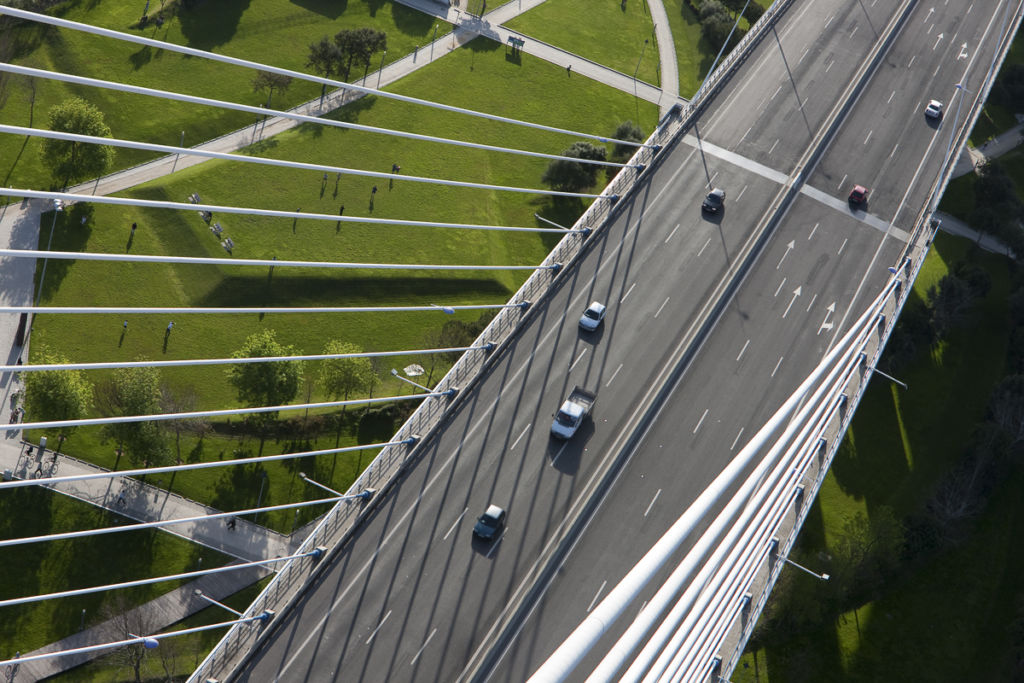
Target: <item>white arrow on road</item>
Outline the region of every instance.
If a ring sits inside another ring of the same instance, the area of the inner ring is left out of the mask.
[[[798,286],[793,292],[793,296],[782,317],[785,318],[796,299],[801,295],[802,291],[802,287]]]
[[[933,51],[935,50],[939,43],[944,37],[944,34],[940,33],[939,35],[938,33],[937,39],[935,45],[933,45]]]
[[[779,262],[776,268],[777,271],[781,266],[783,262],[788,255],[791,250],[795,248],[795,241],[792,241],[786,245],[786,250]]]
[[[931,15],[935,12],[935,8],[930,8],[926,16],[925,20],[926,24],[930,19]]]
[[[827,313],[817,333],[819,336],[822,330],[831,330],[834,325],[832,322],[829,322],[829,318],[835,311],[836,302],[832,302],[826,309]]]
[[[963,43],[961,47],[961,50],[958,56],[957,60],[964,59],[968,57],[967,44]]]

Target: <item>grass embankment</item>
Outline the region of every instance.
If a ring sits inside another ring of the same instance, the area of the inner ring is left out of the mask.
[[[388,45],[386,63],[399,59],[432,39],[436,20],[396,2],[339,3],[328,0],[308,0],[298,4],[284,0],[224,0],[197,4],[196,8],[168,15],[161,29],[153,23],[142,29],[137,28],[143,3],[65,3],[54,11],[62,18],[307,73],[308,44],[343,30],[369,26],[387,33]],[[16,46],[13,62],[26,66],[252,105],[266,104],[268,94],[252,92],[255,71],[65,29],[30,22],[10,31]],[[9,125],[47,128],[47,109],[74,95],[84,97],[104,112],[113,137],[178,146],[183,130],[186,147],[253,123],[252,115],[47,80],[16,77],[9,84],[7,101],[0,100],[0,120]],[[0,137],[0,170],[4,186],[46,188],[53,182],[39,162],[39,140],[6,135]],[[286,108],[319,95],[320,85],[295,80],[285,94],[273,93],[272,108]],[[152,153],[118,149],[115,167],[125,168],[155,157]],[[450,25],[439,21],[438,37],[450,31]],[[353,79],[363,77],[359,66],[350,74]],[[370,69],[379,68],[381,58],[378,54]],[[155,17],[157,1],[150,8]]]
[[[988,140],[1004,132],[1018,124],[1015,115],[1023,112],[1013,111],[993,102],[987,101],[979,118],[973,129],[969,139],[970,144],[975,147],[979,147]],[[1001,68],[1001,72],[1011,65],[1024,63],[1024,41],[1018,36],[1014,40],[1004,63]]]
[[[737,682],[923,680],[932,681],[1006,680],[1002,672],[1014,608],[1012,597],[1023,588],[1024,553],[1016,541],[1024,508],[1019,495],[1024,473],[1018,464],[1009,477],[998,485],[967,540],[916,566],[902,567],[884,587],[882,596],[832,620],[827,616],[816,631],[796,634],[786,643],[746,654],[732,678]],[[932,349],[924,349],[899,378],[910,386],[904,390],[878,377],[869,386],[798,542],[804,555],[826,563],[847,521],[862,512],[870,518],[885,506],[899,518],[920,512],[940,481],[961,458],[975,423],[983,418],[992,387],[1002,378],[1008,342],[1006,298],[1009,290],[1009,264],[1003,257],[970,251],[970,241],[939,234],[916,283],[909,306],[922,306],[928,291],[956,261],[967,260],[981,265],[991,277],[993,286],[985,298],[975,303],[968,320]]]

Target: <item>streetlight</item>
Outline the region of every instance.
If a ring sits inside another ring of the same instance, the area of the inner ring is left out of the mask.
[[[439,24],[435,23],[432,40],[431,44],[430,61],[433,61],[434,42],[436,42],[436,36]]]
[[[642,62],[642,61],[646,47],[650,39],[645,39],[642,48],[641,54],[634,72],[634,81],[635,97],[638,97],[637,90],[637,79],[638,71]]]
[[[432,393],[432,390],[409,379],[403,377],[399,374],[397,369],[391,368],[391,374],[397,378],[410,384],[428,393]]]
[[[240,617],[243,616],[242,613],[220,602],[205,595],[202,590],[198,588],[194,590],[194,595],[226,610]]]
[[[782,557],[783,561],[821,580],[828,581],[830,577],[830,575],[826,573],[819,574],[791,560],[787,557]]]
[[[384,63],[385,58],[388,50],[385,50],[382,55],[381,63],[378,72],[378,78],[377,89],[379,89],[381,84],[381,79]]]
[[[350,495],[345,495],[318,482],[312,479],[303,472],[299,472],[299,477],[304,481],[338,497],[342,500],[360,499],[367,500],[372,497],[376,490],[372,488],[367,488],[361,493]]]
[[[53,236],[55,231],[55,225],[58,213],[63,210],[63,202],[59,199],[53,199],[54,212],[54,216],[48,241],[47,251],[51,250]],[[35,304],[38,305],[41,295],[48,260],[44,257],[37,293],[35,299]]]

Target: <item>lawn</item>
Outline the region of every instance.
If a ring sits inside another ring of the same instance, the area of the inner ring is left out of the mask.
[[[970,144],[975,147],[979,147],[988,140],[1010,129],[1018,123],[1014,115],[1024,111],[1011,111],[1002,106],[989,101],[985,105],[979,118],[972,131],[970,138]],[[1005,70],[1010,65],[1024,63],[1024,43],[1018,34],[1012,45],[1001,70]]]
[[[0,600],[133,580],[194,570],[200,562],[208,568],[225,564],[229,557],[163,532],[152,530],[103,535],[79,540],[17,546],[3,549],[5,579],[0,586]],[[152,599],[182,583],[178,581],[4,608],[0,614],[0,650],[8,656],[17,650],[27,652],[76,632],[83,623],[87,627],[110,618],[103,615],[119,604],[135,605]],[[0,499],[0,538],[17,538],[124,524],[124,519],[91,506],[40,488],[19,488],[6,491]]]
[[[965,221],[968,221],[975,206],[975,183],[977,176],[972,172],[951,181],[946,190],[939,205],[939,209]],[[1024,149],[1019,147],[999,157],[999,162],[1013,181],[1019,195],[1024,197]]]
[[[168,16],[161,29],[151,23],[144,29],[137,28],[142,3],[64,3],[55,12],[63,18],[304,72],[309,44],[343,29],[370,27],[386,32],[388,40],[387,64],[402,57],[434,37],[434,19],[397,3],[383,1],[340,3],[329,0],[261,0],[221,0],[199,4],[195,9]],[[254,105],[266,103],[266,94],[252,92],[254,71],[69,30],[30,23],[17,29],[15,64]],[[114,137],[164,144],[178,145],[183,131],[186,146],[196,144],[252,123],[251,115],[46,80],[15,77],[5,102],[0,96],[0,119],[6,124],[46,128],[48,108],[75,94],[87,98],[104,112]],[[7,135],[0,137],[0,171],[4,186],[47,188],[52,180],[39,164],[39,141]],[[274,94],[273,107],[289,107],[318,95],[320,86],[296,80],[284,95]],[[154,158],[151,153],[120,149],[115,164],[120,169]],[[451,27],[442,22],[436,35],[443,36]],[[378,69],[382,57],[377,54],[370,69]],[[354,68],[352,78],[362,77],[362,71]]]
[[[930,681],[1005,680],[999,673],[1008,644],[1006,628],[1013,616],[1013,596],[1024,587],[1019,577],[1024,555],[1015,541],[1021,509],[1019,490],[1024,471],[1019,468],[996,490],[970,539],[924,566],[906,570],[881,599],[858,607],[814,634],[797,634],[785,647],[746,653],[731,680],[773,682],[812,680],[926,680]],[[975,423],[983,417],[991,389],[1002,376],[1008,340],[1006,305],[1010,274],[1007,260],[992,254],[972,252],[970,241],[939,233],[914,288],[909,306],[922,306],[928,291],[957,260],[979,263],[992,277],[992,291],[973,308],[970,318],[934,349],[926,350],[898,377],[910,386],[907,391],[878,377],[869,386],[798,542],[805,556],[824,558],[847,520],[859,511],[870,515],[880,506],[891,507],[899,518],[921,509],[947,471],[960,458]]]
[[[650,13],[644,0],[617,2],[594,2],[590,0],[550,0],[505,25],[511,29],[555,46],[631,76],[635,74],[639,80],[656,85],[660,85],[658,52]]]

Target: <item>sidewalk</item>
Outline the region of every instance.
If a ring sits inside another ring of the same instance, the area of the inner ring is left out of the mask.
[[[991,139],[978,148],[967,146],[960,158],[954,171],[953,177],[959,177],[975,171],[989,159],[1003,155],[1024,143],[1024,120],[1012,128]]]
[[[1008,246],[992,235],[981,234],[966,223],[948,214],[936,211],[934,217],[941,221],[940,230],[950,234],[970,239],[979,245],[981,249],[993,253],[1014,257]]]

